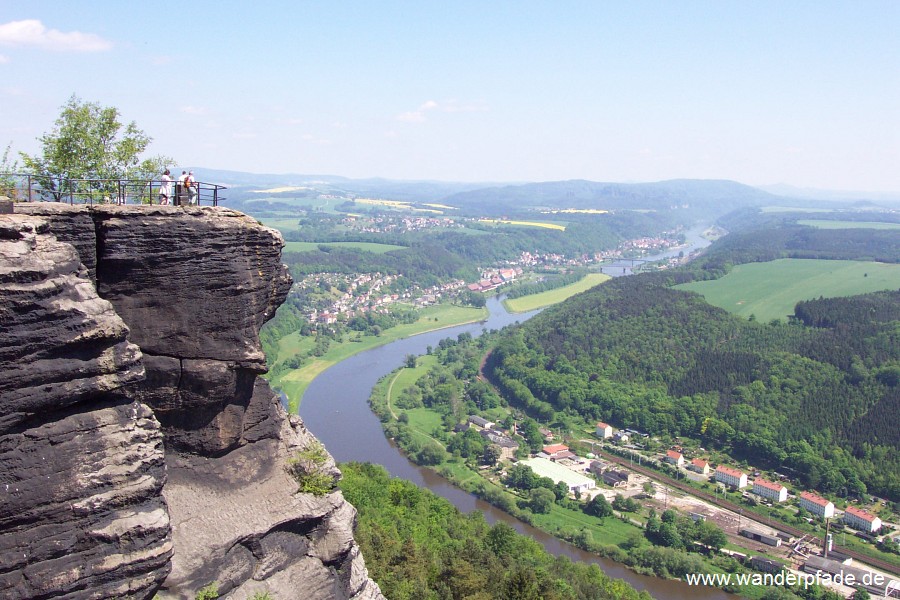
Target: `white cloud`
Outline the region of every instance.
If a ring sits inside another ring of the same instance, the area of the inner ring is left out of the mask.
[[[490,109],[484,103],[480,102],[465,104],[461,104],[455,100],[450,100],[441,105],[441,110],[450,113],[473,112],[486,112]]]
[[[4,55],[0,55],[0,64],[6,64],[10,62],[11,60],[10,58]]]
[[[287,124],[292,125],[299,125],[305,122],[302,118],[288,118],[286,121]]]
[[[428,100],[419,106],[418,110],[401,113],[397,116],[395,120],[411,123],[420,123],[426,121],[426,112],[435,111],[449,113],[476,112],[486,112],[488,107],[482,103],[462,104],[455,100],[450,100],[445,102],[439,103],[433,100]]]
[[[166,55],[161,55],[157,56],[150,57],[150,63],[155,66],[165,66],[170,64],[174,62],[174,57]]]
[[[417,123],[424,122],[425,118],[424,114],[420,111],[412,111],[403,113],[402,113],[396,117],[396,120],[404,122],[413,123]]]
[[[329,145],[332,143],[331,140],[325,138],[321,138],[309,133],[307,133],[300,136],[302,140],[313,144],[322,145]]]
[[[204,107],[188,106],[184,106],[179,110],[183,113],[191,115],[204,115],[207,113],[207,109]]]
[[[112,48],[112,43],[94,34],[78,32],[79,31],[65,32],[47,28],[40,20],[30,19],[31,20],[14,21],[0,25],[0,45],[23,47],[31,46],[49,50],[60,51],[90,52],[105,51]]]

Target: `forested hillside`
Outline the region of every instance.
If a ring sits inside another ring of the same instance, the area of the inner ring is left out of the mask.
[[[622,581],[610,578],[596,566],[553,557],[536,541],[518,533],[503,521],[490,527],[478,510],[465,516],[448,501],[407,481],[390,477],[384,468],[376,465],[352,463],[340,466],[344,476],[341,486],[347,499],[357,508],[359,516],[355,535],[365,556],[370,576],[377,581],[386,597],[395,600],[419,598],[445,598],[579,600],[648,600],[646,592],[638,592]]]
[[[803,303],[795,322],[764,324],[743,320],[707,304],[701,296],[668,288],[663,276],[636,276],[612,281],[582,294],[532,319],[509,335],[495,350],[490,364],[494,378],[515,401],[549,421],[558,411],[658,434],[687,435],[759,465],[792,471],[806,486],[839,495],[854,495],[869,491],[900,499],[900,334],[897,310],[900,292]]]
[[[441,201],[464,209],[475,207],[481,211],[490,210],[494,215],[525,207],[588,208],[612,210],[616,209],[679,210],[693,212],[705,218],[721,215],[740,206],[772,204],[778,197],[758,189],[732,181],[720,180],[695,180],[684,179],[645,183],[616,183],[575,180],[533,183],[476,189],[448,196]]]

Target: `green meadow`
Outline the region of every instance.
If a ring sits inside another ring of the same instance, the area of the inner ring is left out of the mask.
[[[349,248],[381,254],[394,250],[404,249],[404,246],[371,242],[285,242],[284,252],[304,252],[317,250],[319,246],[325,246]]]
[[[769,262],[737,265],[728,275],[716,280],[693,282],[675,287],[700,293],[711,304],[743,317],[754,315],[759,320],[783,319],[792,314],[797,302],[821,297],[839,297],[900,288],[900,264],[837,260],[782,259]]]
[[[798,220],[797,223],[801,225],[805,225],[821,229],[856,229],[860,228],[867,229],[900,229],[900,223],[881,222],[873,221],[850,221],[828,220]]]
[[[516,313],[526,312],[558,303],[570,297],[587,290],[611,278],[610,276],[600,273],[590,273],[578,282],[559,288],[504,301],[505,306],[509,312]]]

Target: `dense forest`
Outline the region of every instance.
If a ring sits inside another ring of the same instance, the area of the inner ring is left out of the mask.
[[[649,600],[646,592],[639,593],[623,581],[610,578],[595,565],[575,563],[564,557],[552,557],[537,541],[519,534],[510,526],[501,522],[490,527],[478,510],[467,515],[460,512],[448,501],[407,481],[390,477],[383,467],[370,464],[349,463],[342,465],[343,479],[340,485],[347,500],[358,509],[358,522],[355,535],[365,557],[369,574],[379,585],[385,596],[394,600],[421,598],[469,598],[483,600],[583,600],[594,599]]]
[[[794,322],[764,324],[740,319],[706,303],[701,296],[665,287],[666,278],[637,276],[610,281],[542,313],[505,337],[494,352],[489,365],[494,379],[514,401],[547,422],[561,413],[643,430],[651,434],[687,435],[759,466],[789,470],[806,486],[842,496],[860,495],[867,491],[900,499],[900,334],[897,311],[900,291],[837,300],[820,300],[803,303]]]

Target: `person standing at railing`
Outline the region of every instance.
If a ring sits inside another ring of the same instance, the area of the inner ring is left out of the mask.
[[[194,174],[192,170],[188,175],[188,177],[185,182],[188,188],[189,200],[189,205],[197,205],[199,192],[198,185],[194,177]]]
[[[182,173],[179,177],[176,184],[176,188],[175,205],[183,205],[184,203],[186,191],[184,184],[187,177],[187,172],[182,170]]]
[[[169,169],[166,169],[161,177],[162,184],[159,193],[159,199],[160,205],[168,205],[170,200],[171,194],[172,180]]]

